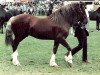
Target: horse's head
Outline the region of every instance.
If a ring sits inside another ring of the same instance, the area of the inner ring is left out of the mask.
[[[88,21],[85,9],[86,8],[84,3],[82,2],[78,3],[76,3],[72,6],[74,7],[74,11],[73,16],[75,17],[73,23],[73,27],[77,26],[76,27],[78,26],[81,27],[85,28],[85,24],[86,25]]]
[[[76,17],[77,17],[77,21],[83,23],[83,24],[87,24],[88,21],[85,9],[86,9],[85,4],[86,3],[81,2],[80,3],[76,3],[75,7]]]

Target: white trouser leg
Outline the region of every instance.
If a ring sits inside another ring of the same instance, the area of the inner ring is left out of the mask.
[[[55,61],[55,54],[52,54],[50,61],[50,66],[57,67],[58,66]]]
[[[12,63],[17,66],[21,65],[20,64],[17,57],[18,55],[17,49],[12,55]]]

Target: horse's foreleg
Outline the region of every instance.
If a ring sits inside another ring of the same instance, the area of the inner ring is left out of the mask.
[[[72,54],[71,49],[69,45],[66,41],[64,37],[58,37],[57,40],[58,42],[68,49],[69,53],[68,51],[68,55],[65,55],[65,61],[69,63],[71,66],[72,62]]]
[[[13,42],[12,43],[13,54],[12,55],[12,61],[14,65],[19,66],[20,65],[20,61],[19,63],[17,56],[18,58],[18,53],[17,48],[20,42],[28,36],[28,34],[23,34],[23,36],[15,36],[15,38]]]
[[[50,60],[50,66],[58,67],[57,66],[59,65],[56,64],[55,59],[56,58],[55,55],[56,55],[59,44],[58,42],[54,41],[53,53]]]

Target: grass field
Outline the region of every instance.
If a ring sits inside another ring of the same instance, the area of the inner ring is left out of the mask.
[[[56,61],[60,67],[51,67],[49,66],[49,62],[51,55],[53,45],[53,41],[47,40],[42,40],[36,39],[30,36],[23,40],[20,44],[18,48],[19,56],[19,60],[21,64],[21,66],[16,66],[12,65],[11,60],[10,62],[12,52],[11,48],[6,46],[4,42],[5,37],[4,34],[0,34],[0,75],[100,75],[100,32],[97,32],[95,29],[95,22],[91,22],[89,23],[90,31],[90,36],[88,38],[88,59],[89,63],[87,64],[82,63],[82,52],[80,51],[75,55],[73,57],[73,67],[70,67],[64,60],[64,54],[65,54],[67,50],[62,46],[60,45],[58,50],[57,57]],[[68,41],[72,48],[76,46],[78,43],[77,44],[77,40],[71,33],[66,40]]]

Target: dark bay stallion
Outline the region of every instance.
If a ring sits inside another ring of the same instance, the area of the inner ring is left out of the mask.
[[[85,11],[85,7],[84,3],[80,2],[79,3],[75,3],[69,4],[68,5],[61,8],[55,12],[53,13],[49,16],[45,18],[38,18],[28,14],[24,14],[18,15],[14,17],[11,18],[7,24],[6,31],[5,41],[6,45],[11,45],[13,50],[12,59],[13,64],[16,65],[20,65],[20,64],[17,57],[18,55],[18,53],[17,48],[20,42],[28,36],[31,36],[39,39],[48,40],[54,40],[53,52],[50,60],[50,66],[58,66],[55,60],[55,58],[59,44],[63,45],[68,51],[68,55],[65,55],[65,61],[71,64],[72,64],[72,52],[71,52],[72,50],[67,41],[66,40],[67,36],[68,38],[69,32],[70,27],[74,27],[74,24],[80,22],[84,24],[84,25],[87,24],[87,17]]]

